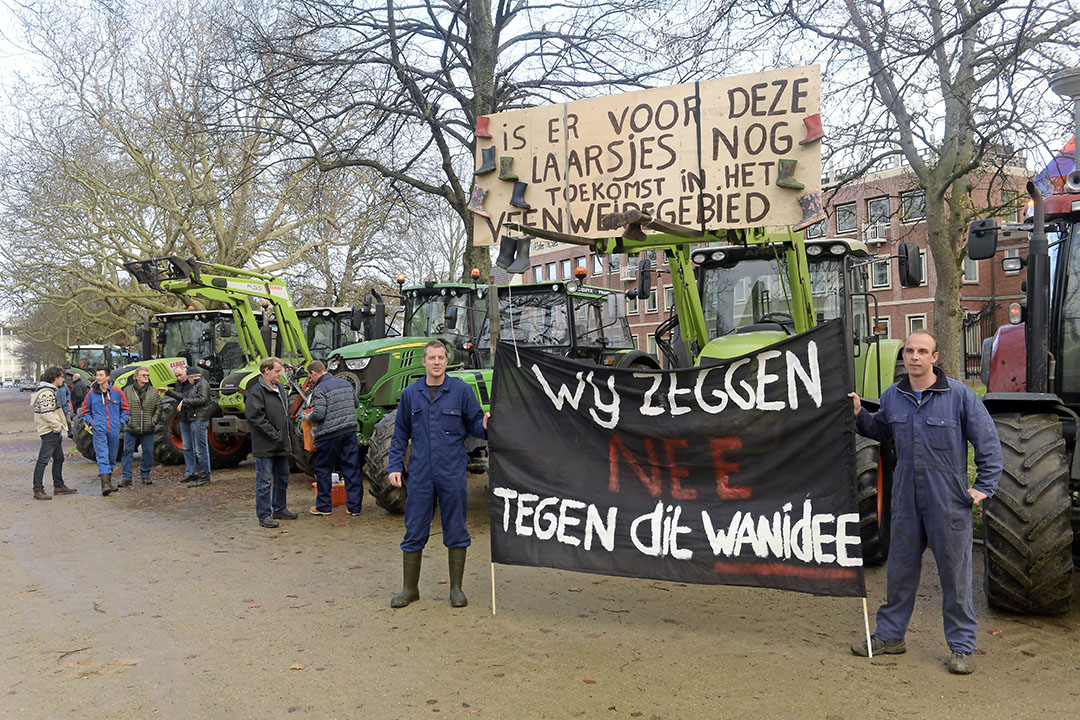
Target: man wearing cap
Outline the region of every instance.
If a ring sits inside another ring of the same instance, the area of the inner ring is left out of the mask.
[[[174,370],[177,381],[175,387],[166,390],[165,394],[177,400],[177,414],[179,419],[184,449],[186,476],[182,482],[194,487],[210,484],[210,462],[208,436],[209,423],[215,409],[215,404],[211,399],[209,383],[201,377],[201,371],[196,365]]]

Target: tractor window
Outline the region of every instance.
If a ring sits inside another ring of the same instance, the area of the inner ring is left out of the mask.
[[[164,318],[165,326],[165,343],[162,352],[163,357],[184,357],[194,363],[201,359],[214,354],[214,322],[191,317],[182,318],[168,317]]]
[[[714,265],[703,268],[704,287],[702,294],[702,300],[707,329],[710,338],[716,338],[732,332],[741,327],[764,321],[780,322],[789,317],[789,309],[787,281],[780,263],[775,260],[756,259],[742,261],[730,267]]]
[[[330,316],[310,316],[300,318],[300,323],[312,357],[317,358],[327,358],[335,347],[333,332],[334,317]]]
[[[499,332],[500,340],[533,346],[548,347],[570,347],[569,323],[566,296],[560,293],[511,293],[509,297],[500,297],[500,325]]]
[[[607,295],[596,298],[575,296],[571,300],[574,310],[574,319],[577,344],[584,346],[615,348],[632,348],[633,344],[630,338],[629,324],[625,317],[619,317],[617,311],[609,312],[609,307],[615,307],[615,303],[609,304]],[[613,296],[620,304],[624,302],[623,296],[619,294]]]
[[[69,366],[92,370],[98,367],[106,365],[105,359],[104,348],[72,348],[69,360]]]
[[[843,316],[843,260],[830,258],[824,260],[810,261],[809,266],[812,296],[816,317],[819,322],[833,319]]]
[[[1061,372],[1061,391],[1067,401],[1074,402],[1080,394],[1080,247],[1080,223],[1073,225],[1071,229],[1072,237],[1067,246],[1067,264],[1063,287],[1061,318],[1061,342],[1059,367]]]
[[[467,337],[469,333],[468,302],[465,293],[455,296],[438,294],[415,299],[406,320],[405,332],[407,336],[422,337],[436,337],[450,335]],[[456,311],[447,312],[451,307],[456,308]]]

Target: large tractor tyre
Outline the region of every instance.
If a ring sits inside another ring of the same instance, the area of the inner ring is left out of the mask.
[[[96,454],[94,448],[92,430],[87,427],[80,416],[77,415],[72,422],[71,426],[72,434],[76,447],[83,456],[88,459],[96,462]],[[123,433],[121,433],[118,444],[117,458],[116,462],[118,466],[123,454]]]
[[[245,435],[217,435],[212,432],[212,419],[208,431],[208,438],[210,458],[210,464],[213,469],[234,467],[242,462],[248,455],[250,451],[250,438]],[[213,417],[220,417],[224,415],[223,411],[215,404],[215,411]]]
[[[856,435],[856,471],[862,557],[864,566],[878,566],[887,559],[890,531],[890,518],[891,470],[888,455],[883,456],[878,442]]]
[[[984,501],[985,561],[985,589],[989,605],[1006,611],[1029,614],[1054,614],[1068,612],[1071,603],[1073,562],[1071,554],[1073,535],[1070,523],[1070,503],[1067,462],[1061,424],[1056,415],[1029,413],[1002,413],[994,418],[1004,457],[1004,469],[994,496]]]
[[[363,467],[363,474],[367,482],[369,491],[378,506],[391,513],[403,513],[405,505],[409,455],[411,451],[411,443],[406,452],[406,459],[402,488],[395,487],[390,484],[387,471],[389,448],[393,436],[396,409],[384,416],[375,426],[371,435],[365,461]]]
[[[176,401],[164,401],[162,407],[162,421],[155,431],[154,455],[157,462],[163,465],[178,465],[184,463],[183,444],[179,421],[177,417]]]

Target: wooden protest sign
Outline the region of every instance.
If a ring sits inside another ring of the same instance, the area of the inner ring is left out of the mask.
[[[612,235],[598,226],[601,215],[636,208],[670,224],[703,229],[792,226],[804,218],[797,197],[820,189],[821,163],[819,138],[808,141],[810,122],[820,122],[820,72],[815,65],[645,90],[497,114],[489,116],[490,138],[477,138],[476,169],[484,168],[484,154],[495,156],[495,170],[477,174],[473,182],[488,193],[475,207],[491,217],[476,214],[476,244],[497,243],[507,221],[593,239]]]

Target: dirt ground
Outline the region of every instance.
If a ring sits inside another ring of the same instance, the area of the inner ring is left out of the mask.
[[[869,659],[851,656],[847,645],[862,632],[861,601],[732,587],[693,586],[520,567],[496,566],[497,614],[492,614],[487,512],[482,477],[473,477],[468,519],[473,537],[465,581],[470,607],[449,608],[445,549],[434,533],[423,566],[420,603],[392,611],[388,600],[400,587],[401,518],[377,509],[368,496],[362,516],[350,518],[341,507],[325,519],[305,513],[315,497],[309,478],[293,475],[289,505],[302,516],[274,530],[259,528],[253,514],[253,464],[215,473],[212,486],[189,490],[178,484],[183,468],[154,468],[155,483],[101,498],[94,467],[66,441],[65,479],[80,493],[46,502],[31,500],[31,474],[38,446],[28,409],[29,393],[0,390],[0,501],[8,510],[0,518],[0,646],[0,718],[273,718],[289,716],[316,718],[656,718],[1075,717],[1080,706],[1080,597],[1068,616],[1020,617],[989,611],[981,590],[982,549],[976,545],[976,605],[980,623],[975,675],[947,675],[936,573],[929,553],[906,655]],[[866,573],[871,614],[884,597],[884,569]]]

